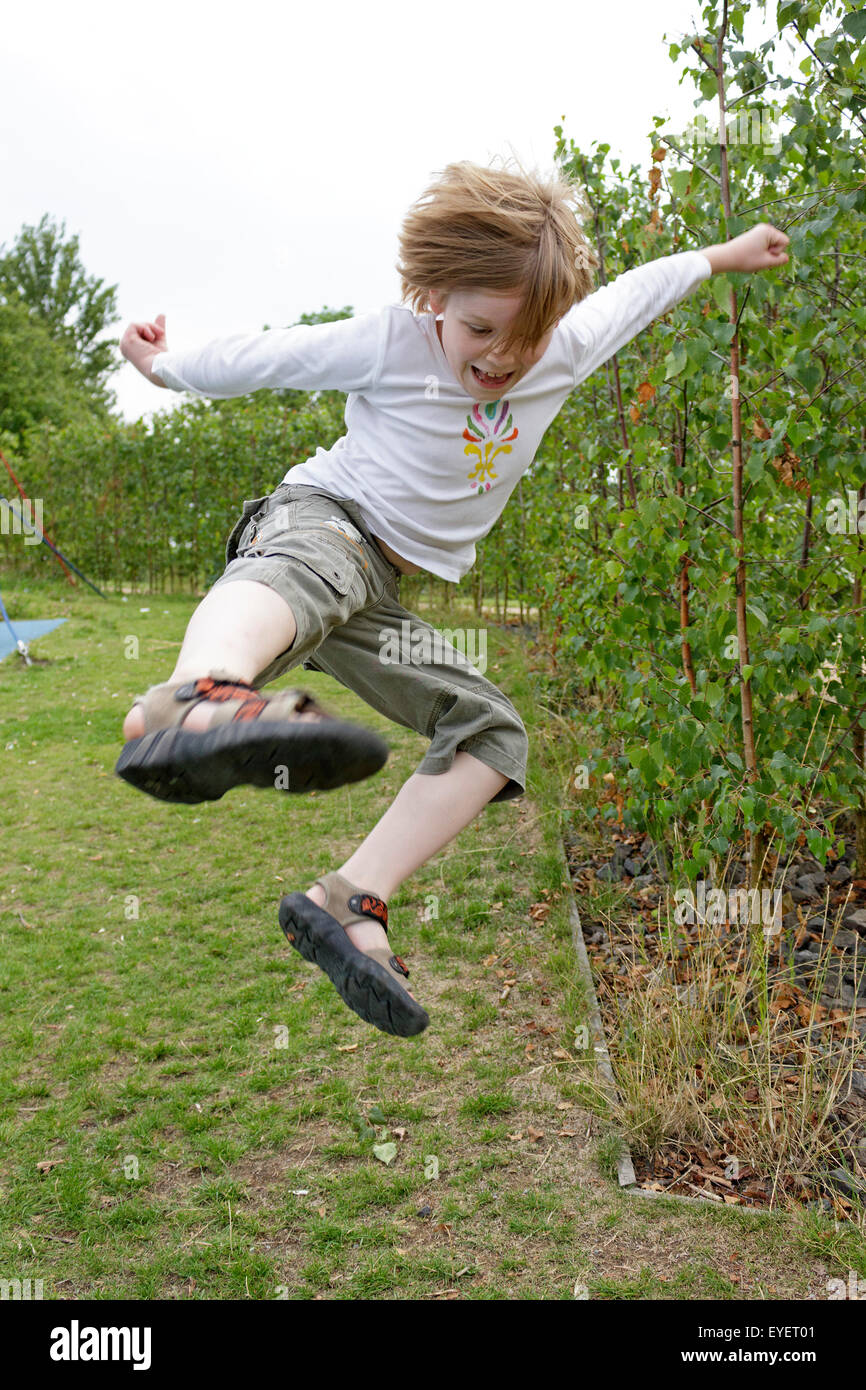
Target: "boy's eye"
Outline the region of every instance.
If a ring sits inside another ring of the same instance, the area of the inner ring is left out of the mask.
[[[476,326],[471,326],[470,324],[470,328],[473,333],[484,335],[490,332],[490,330]]]

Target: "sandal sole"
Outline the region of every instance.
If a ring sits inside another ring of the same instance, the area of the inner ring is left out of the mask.
[[[327,975],[346,1004],[366,1022],[387,1033],[398,1036],[413,1036],[423,1031],[429,1024],[428,1014],[380,965],[355,947],[343,928],[333,917],[304,894],[297,892],[282,897],[279,910],[279,923],[293,948]]]
[[[229,723],[197,733],[173,726],[127,742],[114,768],[116,775],[156,799],[185,804],[217,800],[235,786],[248,785],[299,794],[313,790],[328,790],[366,778],[381,769],[390,754],[389,746],[374,732],[341,720],[319,722],[306,721]],[[277,786],[279,769],[286,769],[288,787]]]

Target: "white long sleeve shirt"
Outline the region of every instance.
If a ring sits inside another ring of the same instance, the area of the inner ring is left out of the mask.
[[[345,433],[330,449],[318,448],[313,456],[289,469],[285,481],[316,486],[333,495],[355,499],[367,527],[399,555],[447,581],[459,581],[474,565],[476,543],[491,530],[522,474],[532,464],[540,440],[570,393],[621,347],[713,273],[707,256],[695,250],[656,259],[620,275],[573,307],[561,319],[543,356],[499,402],[475,402],[453,373],[441,345],[433,313],[418,314],[397,303],[350,319],[225,337],[196,350],[159,354],[151,368],[169,388],[211,398],[239,397],[262,388],[334,389],[346,392]]]

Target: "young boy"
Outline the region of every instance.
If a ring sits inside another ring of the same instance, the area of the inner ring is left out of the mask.
[[[154,796],[185,803],[217,798],[234,785],[274,786],[296,792],[358,780],[382,767],[388,748],[374,733],[332,717],[302,690],[262,697],[257,689],[297,665],[329,673],[389,718],[431,739],[430,749],[382,818],[339,869],[281,900],[279,921],[293,946],[326,972],[348,1005],[374,1026],[402,1037],[422,1031],[430,1020],[407,986],[408,970],[387,942],[387,899],[404,880],[466,827],[488,802],[512,799],[525,791],[527,733],[513,704],[464,657],[398,601],[400,575],[424,569],[451,582],[461,580],[475,561],[475,542],[489,532],[568,395],[630,339],[716,271],[753,271],[786,263],[786,235],[764,223],[724,244],[648,261],[593,293],[589,268],[598,265],[571,205],[580,195],[568,181],[459,163],[449,165],[409,211],[400,236],[402,302],[349,320],[227,337],[190,353],[168,351],[164,319],[129,325],[120,350],[153,384],[212,398],[240,396],[262,388],[338,389],[347,392],[345,436],[292,468],[271,495],[248,501],[227,543],[227,568],[193,614],[171,679],[139,696],[126,718],[118,774]],[[410,660],[393,661],[394,639]]]

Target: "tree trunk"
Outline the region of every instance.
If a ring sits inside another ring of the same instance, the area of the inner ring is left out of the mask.
[[[730,291],[730,322],[735,326],[730,352],[732,442],[732,497],[736,568],[735,592],[738,662],[740,670],[741,716],[744,762],[749,783],[757,782],[759,775],[755,748],[751,680],[742,678],[743,668],[749,664],[746,587],[747,574],[744,529],[743,498],[743,460],[740,400],[738,389],[740,357],[737,298],[736,289]],[[728,0],[724,0],[723,16],[716,43],[716,73],[719,114],[719,138],[721,193],[726,219],[730,221],[731,209],[726,122],[726,101],[724,71],[724,42],[728,21]],[[762,830],[751,835],[750,888],[758,888],[762,885],[766,845]]]
[[[617,418],[625,454],[629,491],[632,505],[636,507],[637,497],[632,468],[632,456],[624,414],[618,358],[615,353],[611,360],[613,365],[614,383],[611,392],[616,408]],[[604,240],[600,233],[600,223],[598,207],[587,192],[586,196],[593,213],[595,241],[599,264],[598,271],[601,286],[607,285],[607,279],[604,255]],[[618,469],[619,492],[619,511],[624,510],[622,466]],[[586,176],[585,161],[581,160],[585,191],[590,186]],[[610,389],[610,377],[608,373],[608,383]]]
[[[693,696],[697,693],[697,687],[689,636],[690,619],[689,600],[690,584],[688,574],[689,567],[692,562],[688,554],[683,553],[680,563],[680,624],[682,665]],[[684,447],[681,438],[676,438],[674,444],[674,453],[676,466],[678,470],[676,489],[678,498],[684,497],[684,483],[682,474],[684,465]],[[678,527],[679,534],[682,538],[684,530],[684,519],[680,519]],[[679,420],[677,416],[675,429],[679,432]]]
[[[866,792],[861,791],[858,805],[854,811],[856,872],[859,877],[866,877]],[[853,729],[854,756],[861,773],[866,777],[866,731],[862,719],[858,719]],[[856,621],[862,614],[863,593],[862,576],[858,565],[852,591],[852,607]],[[852,688],[859,688],[862,682],[862,659],[852,673]],[[857,548],[859,561],[863,546],[858,520]],[[860,487],[858,494],[858,519],[859,517],[859,504],[866,495],[866,485]]]

